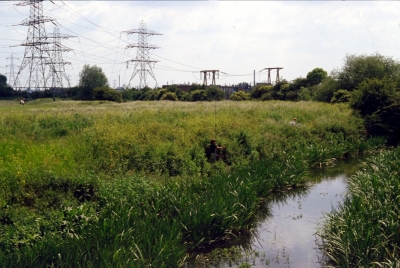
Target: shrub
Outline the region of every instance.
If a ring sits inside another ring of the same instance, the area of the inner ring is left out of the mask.
[[[252,99],[259,99],[265,94],[271,91],[272,87],[273,86],[268,86],[262,85],[264,86],[258,86],[253,89],[250,94]]]
[[[339,88],[338,82],[336,81],[331,77],[327,77],[322,83],[311,88],[313,89],[314,100],[324,102],[330,102],[334,94]]]
[[[190,92],[190,101],[195,101],[193,102],[200,101],[205,101],[207,100],[207,96],[204,90],[195,90]]]
[[[331,100],[331,103],[338,103],[349,102],[351,94],[347,90],[341,89],[335,92],[334,92],[333,96]]]
[[[237,91],[239,92],[235,92],[230,96],[230,100],[237,101],[241,101],[248,100],[250,98],[250,94],[243,91]]]
[[[113,89],[106,86],[104,87],[98,87],[93,90],[93,98],[97,100],[105,100],[118,102],[122,102],[122,94]]]
[[[224,96],[224,94],[218,87],[214,86],[209,86],[205,91],[205,95],[207,96],[207,100],[210,101],[218,101],[223,100]]]
[[[166,92],[168,93],[163,93],[165,94],[161,97],[161,101],[162,100],[177,101],[178,99],[177,95],[173,92]]]
[[[387,137],[390,143],[394,143],[397,144],[399,140],[399,126],[396,118],[399,118],[400,114],[400,94],[396,90],[396,83],[387,79],[382,80],[376,79],[366,79],[365,81],[361,82],[357,90],[353,94],[350,104],[353,109],[360,113],[360,114],[365,120],[366,126],[370,135],[382,135]]]

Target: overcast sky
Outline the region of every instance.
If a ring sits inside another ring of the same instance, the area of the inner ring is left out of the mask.
[[[158,60],[153,70],[159,86],[167,84],[201,83],[200,70],[221,70],[217,84],[228,85],[244,82],[253,82],[253,73],[255,69],[255,82],[267,81],[267,72],[259,70],[270,67],[282,67],[280,77],[289,80],[306,76],[308,72],[315,68],[320,67],[330,73],[333,69],[342,68],[346,54],[369,55],[376,53],[392,57],[396,60],[400,60],[400,1],[197,1],[67,1],[53,0],[54,4],[49,1],[44,2],[44,16],[55,18],[61,27],[60,33],[76,36],[62,41],[64,45],[74,50],[63,53],[63,60],[72,64],[65,67],[73,86],[77,84],[80,72],[84,64],[96,65],[102,68],[112,87],[120,85],[128,84],[134,70],[134,64],[130,64],[127,70],[125,62],[130,59],[136,59],[137,48],[126,49],[127,44],[139,42],[137,33],[129,35],[121,32],[139,28],[139,23],[143,21],[148,29],[163,34],[149,37],[148,43],[161,47],[150,51],[151,60]],[[0,74],[10,73],[10,56],[14,53],[15,75],[23,59],[24,47],[17,46],[26,40],[28,27],[17,25],[29,17],[29,6],[15,6],[20,1],[0,1]],[[54,25],[50,22],[45,24],[48,35],[52,34]],[[147,76],[148,85],[153,88],[156,84],[152,77]],[[129,84],[136,87],[139,83],[139,74]],[[275,81],[276,72],[271,72],[272,80]]]

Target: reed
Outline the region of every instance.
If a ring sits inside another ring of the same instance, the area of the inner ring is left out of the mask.
[[[330,213],[325,215],[325,223],[320,228],[317,234],[321,239],[321,248],[334,267],[398,267],[400,263],[400,235],[399,231],[400,195],[399,169],[400,149],[383,152],[378,156],[372,158],[363,164],[360,171],[349,182],[348,194],[341,205]]]

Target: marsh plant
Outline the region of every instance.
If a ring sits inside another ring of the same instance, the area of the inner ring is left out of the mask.
[[[316,103],[250,102],[189,103],[179,102],[133,102],[129,103],[50,101],[28,101],[24,106],[3,101],[0,111],[0,263],[6,267],[180,267],[191,253],[237,235],[254,227],[257,212],[262,200],[275,190],[281,190],[306,184],[309,167],[322,165],[332,158],[338,159],[376,148],[385,142],[379,139],[364,139],[361,120],[353,115],[347,106],[340,104],[332,105]],[[210,163],[205,156],[205,148],[214,137],[219,145],[226,145],[228,162]],[[292,127],[288,122],[296,116],[302,125]]]
[[[325,224],[318,230],[318,235],[321,239],[321,248],[329,261],[332,267],[400,267],[400,227],[399,223],[400,207],[400,188],[399,173],[400,149],[390,151],[386,151],[366,162],[361,166],[361,170],[349,180],[348,192],[342,204],[336,209],[325,216]]]

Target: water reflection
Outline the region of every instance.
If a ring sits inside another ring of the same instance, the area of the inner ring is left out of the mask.
[[[245,262],[252,265],[248,267],[294,267],[298,268],[321,267],[321,255],[315,243],[315,233],[317,229],[317,224],[323,222],[322,213],[331,211],[343,198],[346,192],[348,178],[356,173],[360,159],[353,161],[339,163],[334,167],[326,169],[316,169],[311,172],[311,183],[305,187],[295,188],[288,192],[279,192],[271,196],[265,201],[264,208],[258,216],[258,224],[252,233],[240,237],[226,246],[239,246],[242,250],[247,259],[235,264],[231,262],[220,262],[216,267],[239,267],[241,263]]]

